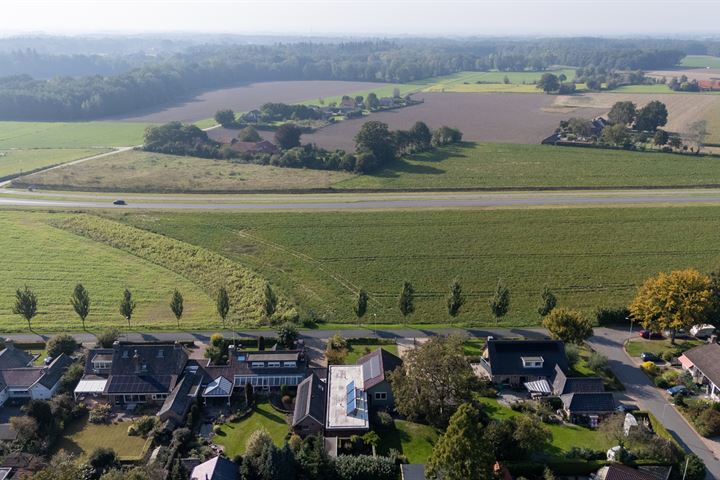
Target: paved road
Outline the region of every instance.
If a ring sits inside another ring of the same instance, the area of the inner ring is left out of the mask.
[[[664,392],[653,385],[648,378],[625,353],[623,345],[630,333],[626,330],[619,330],[603,328],[597,328],[594,335],[589,342],[592,348],[607,357],[611,368],[626,388],[625,394],[642,408],[651,412],[658,418],[672,435],[688,450],[692,451],[703,459],[708,469],[708,478],[720,479],[720,461],[669,402]]]
[[[98,196],[86,195],[87,200],[21,198],[24,195],[7,195],[0,198],[0,205],[17,206],[79,208],[152,209],[209,210],[338,210],[436,208],[476,207],[549,206],[587,206],[652,204],[659,205],[720,204],[720,190],[707,190],[700,192],[682,190],[674,191],[637,190],[633,191],[592,192],[584,191],[569,192],[463,193],[452,194],[433,193],[393,196],[385,194],[347,194],[336,197],[330,196],[318,201],[311,200],[302,195],[290,195],[269,200],[258,197],[232,203],[223,203],[222,197],[209,201],[193,202],[187,199],[171,202],[158,195],[154,201],[133,201],[129,198],[127,206],[113,206],[107,195]]]

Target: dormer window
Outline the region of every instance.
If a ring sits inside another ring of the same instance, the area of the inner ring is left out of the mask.
[[[271,368],[276,368],[280,367],[280,362],[278,361],[272,361],[268,362],[268,367]]]
[[[252,368],[262,368],[265,366],[264,362],[252,362],[251,365]]]
[[[283,364],[284,367],[289,368],[296,368],[296,362],[294,361],[285,361]]]
[[[536,357],[521,357],[523,364],[523,368],[543,368],[544,359],[538,356]]]

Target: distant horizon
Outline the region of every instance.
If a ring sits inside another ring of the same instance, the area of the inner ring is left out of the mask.
[[[690,0],[683,2],[664,0],[607,0],[600,5],[593,0],[451,0],[439,3],[428,0],[314,0],[310,1],[270,0],[211,0],[203,2],[196,0],[70,0],[60,1],[38,0],[6,0],[0,22],[3,39],[12,36],[183,35],[194,34],[329,37],[424,37],[466,38],[471,37],[569,37],[584,36],[608,38],[720,38],[717,20],[720,16],[720,2],[712,0]]]

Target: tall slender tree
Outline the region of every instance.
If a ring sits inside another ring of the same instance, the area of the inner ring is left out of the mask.
[[[85,287],[79,283],[75,287],[71,299],[71,303],[75,312],[81,320],[83,329],[86,330],[85,322],[90,310],[90,298],[89,293]]]
[[[462,292],[462,288],[459,279],[455,278],[451,284],[450,288],[450,292],[447,298],[447,309],[449,314],[453,317],[457,317],[460,311],[461,306],[465,303],[465,298]]]
[[[170,304],[170,308],[176,318],[177,322],[178,328],[180,328],[180,320],[183,314],[184,308],[184,300],[182,294],[176,289],[175,289],[172,296]]]
[[[135,301],[132,299],[132,295],[130,291],[126,288],[123,293],[123,298],[120,304],[119,310],[128,323],[128,327],[130,326],[130,322],[136,305]]]
[[[264,286],[263,295],[263,312],[266,317],[269,318],[275,313],[277,306],[277,298],[270,284],[267,281]]]
[[[398,298],[398,305],[401,312],[404,318],[406,318],[415,311],[414,302],[414,289],[411,283],[405,280],[401,292]]]
[[[34,292],[26,285],[22,290],[20,289],[16,290],[16,300],[12,313],[20,315],[27,321],[29,330],[32,330],[31,323],[32,318],[37,314],[37,298]]]
[[[368,301],[368,296],[366,292],[362,289],[360,289],[357,294],[356,300],[355,304],[353,308],[357,320],[358,326],[361,320],[364,316],[366,314]]]
[[[507,314],[510,303],[510,291],[504,284],[499,278],[492,298],[490,299],[489,304],[491,311],[495,318],[497,323],[499,323],[500,319]]]
[[[228,293],[224,286],[219,289],[216,301],[216,308],[218,313],[222,320],[223,328],[225,328],[227,315],[229,314],[230,305]]]
[[[547,285],[545,285],[542,292],[541,297],[541,303],[537,310],[540,316],[544,317],[548,315],[556,307],[557,303],[557,299]]]

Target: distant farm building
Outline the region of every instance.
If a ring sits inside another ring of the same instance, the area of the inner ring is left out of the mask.
[[[714,79],[710,80],[698,80],[698,86],[701,91],[720,91],[720,79]]]

